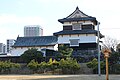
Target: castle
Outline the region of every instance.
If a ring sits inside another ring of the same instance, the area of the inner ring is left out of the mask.
[[[103,36],[100,32],[96,30],[98,23],[98,22],[95,17],[89,16],[82,12],[82,10],[81,12],[77,6],[75,10],[72,14],[71,14],[65,18],[57,20],[63,24],[63,30],[58,32],[53,33],[53,36],[44,36],[28,37],[17,37],[17,39],[13,47],[11,55],[14,56],[19,56],[24,53],[24,51],[28,50],[30,48],[36,48],[41,51],[42,50],[46,49],[53,50],[57,50],[61,44],[69,46],[71,48],[73,48],[73,56],[84,56],[84,53],[94,54],[92,56],[98,55],[97,54],[97,45],[98,33],[100,34],[100,38],[104,37]]]

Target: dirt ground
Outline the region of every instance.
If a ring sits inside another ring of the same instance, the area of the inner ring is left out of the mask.
[[[105,75],[97,76],[99,75],[0,75],[0,80],[105,80]],[[120,80],[120,75],[109,75],[109,79],[112,80]]]
[[[56,78],[67,77],[69,76],[61,75],[63,76],[57,75],[0,75],[0,80],[33,80],[38,79],[42,79],[46,78],[44,79],[49,78],[47,79],[52,78]]]

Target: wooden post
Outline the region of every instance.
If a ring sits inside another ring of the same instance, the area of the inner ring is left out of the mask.
[[[109,78],[108,71],[109,73],[108,68],[108,57],[106,57],[106,80],[109,80]]]
[[[103,49],[103,51],[102,51],[104,55],[106,62],[106,80],[110,80],[109,79],[108,73],[109,75],[108,68],[108,62],[109,54],[112,52],[108,49]]]

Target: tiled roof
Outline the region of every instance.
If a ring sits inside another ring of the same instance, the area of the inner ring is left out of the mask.
[[[97,30],[85,29],[83,30],[68,30],[60,31],[52,34],[56,35],[54,36],[63,35],[76,34],[96,34],[97,36]],[[104,34],[103,36],[100,32],[100,38],[103,38],[104,36]]]
[[[67,30],[61,31],[54,33],[55,36],[59,35],[63,35],[74,34],[96,34],[98,32],[95,30],[88,29],[86,30]]]
[[[80,11],[78,7],[77,7],[75,11],[71,14],[65,18],[57,20],[62,23],[66,22],[75,21],[95,21],[96,22],[97,21],[95,17],[89,16],[84,13],[81,11]]]
[[[55,45],[56,44],[58,39],[57,38],[56,36],[38,36],[36,37],[18,37],[14,45],[12,46],[15,47],[24,47],[22,46],[26,47],[39,46],[44,46]]]
[[[96,21],[96,18],[94,17],[83,17],[79,18],[67,18],[59,19],[58,21],[62,23],[64,22],[77,21]]]

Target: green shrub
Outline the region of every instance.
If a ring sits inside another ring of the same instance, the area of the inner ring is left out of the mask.
[[[71,55],[73,51],[73,49],[68,47],[68,46],[63,45],[59,45],[59,47],[58,51],[60,52],[61,56],[66,58],[71,56]]]
[[[93,60],[87,63],[87,66],[90,68],[96,69],[98,65],[98,62],[96,58],[93,59]]]
[[[9,73],[10,72],[12,68],[20,68],[20,64],[16,63],[13,63],[9,61],[0,61],[0,72],[5,72]]]
[[[45,73],[48,66],[46,62],[44,61],[39,64],[38,65],[39,70],[42,70],[40,71]]]
[[[42,72],[51,71],[54,75],[54,72],[57,72],[55,71],[60,72],[62,69],[63,75],[64,73],[69,74],[73,74],[77,72],[78,70],[79,72],[80,66],[77,62],[77,61],[71,58],[67,58],[66,60],[62,59],[59,61],[59,62],[54,59],[53,61],[51,57],[49,60],[49,62],[41,62],[39,65],[37,61],[36,63],[35,60],[29,61],[31,62],[27,64],[29,65],[27,65],[29,69],[30,69],[34,71],[34,73],[38,71],[39,70]]]
[[[93,69],[93,73],[97,73],[98,71],[98,61],[95,57],[93,60],[87,63],[88,68],[92,68]],[[106,62],[102,61],[101,60],[100,65],[101,70],[103,70],[105,67],[105,63]]]
[[[59,62],[54,59],[52,62],[51,67],[52,70],[58,69],[59,65]]]
[[[35,59],[33,60],[38,61],[43,58],[43,54],[40,50],[39,52],[38,49],[34,48],[32,48],[27,50],[20,56],[23,61],[24,59],[24,62],[28,63],[32,60]]]
[[[16,63],[11,63],[12,68],[20,68],[20,64]]]
[[[59,65],[62,70],[63,73],[69,73],[73,74],[77,72],[78,70],[79,72],[80,66],[77,62],[78,61],[71,59],[73,58],[67,58],[66,60],[62,59],[60,60]]]
[[[0,63],[0,72],[2,72],[3,68],[3,64],[4,64],[1,60]]]
[[[39,65],[37,61],[33,60],[32,60],[28,63],[27,67],[31,70],[33,71],[33,73],[37,72],[38,68],[38,64]]]
[[[44,60],[44,62],[41,62],[38,66],[38,68],[44,69],[47,68],[47,64]]]
[[[47,64],[48,70],[49,68],[52,72],[53,71],[58,68],[59,64],[59,62],[58,62],[54,59],[53,61],[52,58],[50,58],[48,63]]]

